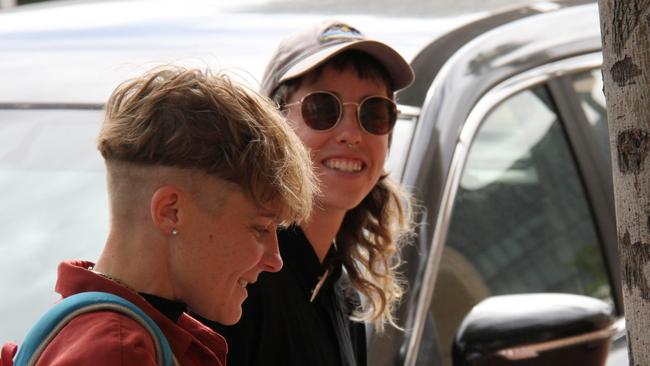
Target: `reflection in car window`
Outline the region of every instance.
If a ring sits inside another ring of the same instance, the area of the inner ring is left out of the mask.
[[[385,171],[387,171],[394,180],[399,181],[403,171],[404,165],[410,144],[411,144],[413,133],[415,126],[415,118],[400,117],[397,121],[393,129],[388,156],[385,163]]]
[[[460,322],[473,305],[489,295],[538,292],[562,292],[588,295],[611,301],[611,294],[599,241],[583,188],[563,128],[544,88],[541,87],[516,94],[503,102],[486,117],[472,142],[455,201],[432,303],[432,309],[445,359],[445,364],[450,365],[449,354],[453,335]]]
[[[588,121],[595,135],[594,139],[597,141],[599,149],[602,154],[603,161],[607,162],[611,171],[611,161],[605,98],[603,91],[603,84],[601,71],[599,69],[577,74],[573,76],[574,87],[580,99]]]
[[[104,169],[101,157],[95,146],[96,138],[103,115],[101,110],[0,110],[0,189],[3,193],[0,221],[2,225],[2,238],[0,242],[0,293],[5,294],[0,302],[0,313],[6,314],[0,327],[0,340],[20,340],[32,324],[58,297],[53,291],[57,264],[62,260],[75,258],[92,260],[96,259],[106,237],[108,224]]]

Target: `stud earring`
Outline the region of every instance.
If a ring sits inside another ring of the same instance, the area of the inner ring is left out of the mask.
[[[178,233],[178,232],[174,227],[171,232],[172,236],[176,236]]]

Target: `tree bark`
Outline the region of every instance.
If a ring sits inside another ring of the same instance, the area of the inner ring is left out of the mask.
[[[598,0],[603,48],[603,75],[609,127],[618,238],[619,257],[621,265],[622,285],[630,365],[649,366],[650,362],[650,169],[650,79],[650,0]]]

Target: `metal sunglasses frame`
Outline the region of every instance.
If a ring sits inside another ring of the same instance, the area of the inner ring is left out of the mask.
[[[356,115],[358,124],[363,131],[369,134],[380,136],[388,134],[392,131],[396,123],[397,117],[400,112],[395,102],[391,99],[387,97],[376,95],[367,96],[359,102],[344,102],[335,94],[331,92],[322,90],[320,91],[313,91],[303,96],[299,101],[291,103],[285,104],[283,110],[297,105],[301,105],[301,115],[306,124],[313,130],[319,132],[327,132],[336,128],[339,124],[342,118],[343,110],[346,105],[356,105]],[[305,99],[315,94],[326,94],[332,96],[340,105],[338,116],[332,126],[326,129],[316,129],[306,122],[302,106]],[[390,124],[390,127],[387,132],[379,134],[367,130],[361,121],[360,115],[361,111],[361,106],[370,99],[374,99],[376,98],[386,100],[391,104],[395,112],[395,117]]]

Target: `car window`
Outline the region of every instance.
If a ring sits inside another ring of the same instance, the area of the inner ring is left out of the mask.
[[[597,232],[579,174],[563,129],[545,88],[537,87],[514,95],[502,102],[484,119],[470,146],[455,200],[446,241],[431,307],[445,358],[445,364],[450,365],[451,340],[456,329],[471,307],[487,296],[504,294],[542,292],[562,292],[588,295],[611,301],[611,294]]]
[[[391,134],[389,152],[385,164],[385,169],[395,181],[399,181],[401,176],[412,139],[416,121],[416,117],[404,116],[400,116],[397,121]]]
[[[53,291],[57,264],[64,259],[96,259],[107,235],[108,217],[105,177],[102,160],[95,147],[96,138],[103,113],[99,110],[0,110],[0,190],[3,194],[0,215],[3,231],[0,241],[0,293],[4,294],[0,303],[0,313],[5,314],[0,329],[0,340],[20,340],[33,323],[58,297]]]
[[[579,73],[573,76],[573,84],[578,96],[581,100],[581,104],[593,133],[593,137],[597,144],[602,155],[603,161],[607,162],[611,171],[611,160],[606,109],[605,98],[603,91],[603,84],[601,71],[598,69],[587,72]]]

